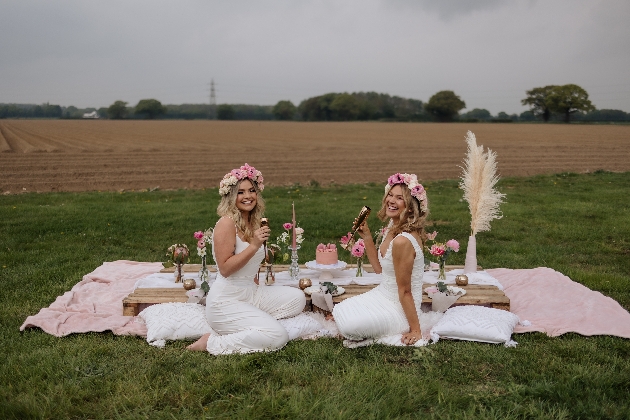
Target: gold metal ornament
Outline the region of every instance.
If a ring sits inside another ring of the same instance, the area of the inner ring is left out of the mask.
[[[468,283],[468,276],[464,274],[460,274],[455,276],[455,281],[458,286],[466,286]]]
[[[195,279],[184,279],[183,282],[183,288],[186,290],[191,290],[196,288],[196,283]]]
[[[312,282],[311,279],[307,278],[301,278],[299,281],[299,288],[302,290],[306,289],[308,287],[312,286]]]

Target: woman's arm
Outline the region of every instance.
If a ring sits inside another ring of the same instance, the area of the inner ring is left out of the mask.
[[[246,265],[247,262],[253,257],[264,241],[268,239],[270,231],[268,227],[262,227],[255,231],[253,236],[249,243],[249,246],[241,253],[235,255],[236,239],[236,226],[232,219],[224,217],[219,220],[214,230],[213,239],[213,247],[219,272],[223,277],[228,277]]]
[[[365,251],[367,255],[368,259],[374,270],[375,274],[380,274],[382,270],[378,256],[378,251],[374,242],[370,231],[368,226],[366,222],[363,222],[357,231],[360,237],[364,240],[365,246]]]
[[[413,344],[421,338],[421,331],[420,324],[411,288],[411,278],[415,256],[415,251],[410,241],[402,236],[398,236],[393,241],[392,255],[399,297],[404,312],[410,327],[410,331],[402,336],[401,340],[404,344],[409,345]]]

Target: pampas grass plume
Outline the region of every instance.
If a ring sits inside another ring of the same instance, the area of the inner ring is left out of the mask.
[[[485,153],[482,146],[477,146],[475,134],[468,130],[466,138],[468,149],[464,162],[463,171],[459,187],[464,191],[464,198],[468,203],[471,214],[471,237],[480,232],[490,230],[490,222],[494,219],[500,219],[502,215],[499,208],[505,196],[494,188],[499,179],[496,173],[497,166],[496,161],[496,153],[489,149]]]

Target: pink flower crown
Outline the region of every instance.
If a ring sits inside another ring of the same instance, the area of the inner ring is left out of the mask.
[[[263,178],[262,173],[246,163],[245,165],[237,169],[232,170],[224,176],[220,183],[219,194],[222,196],[228,195],[232,186],[237,185],[240,180],[249,179],[257,185],[260,191],[264,190]]]
[[[426,192],[423,186],[419,183],[416,174],[396,173],[388,178],[388,182],[385,187],[385,193],[387,194],[394,185],[401,184],[405,184],[409,188],[411,195],[419,201],[421,210],[426,213],[428,209]]]

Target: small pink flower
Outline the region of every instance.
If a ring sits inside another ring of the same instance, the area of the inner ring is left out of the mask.
[[[351,254],[356,257],[359,258],[360,258],[363,256],[365,249],[364,245],[363,247],[359,245],[359,242],[358,242],[352,247],[351,252]]]
[[[198,231],[194,233],[194,238],[199,240],[203,238],[204,234],[202,231]]]
[[[425,192],[424,187],[420,184],[418,184],[411,189],[411,195],[415,197],[417,197],[423,193]]]
[[[340,242],[343,245],[347,245],[350,241],[352,239],[352,235],[351,232],[347,232],[349,233],[345,236],[341,237]]]
[[[446,250],[444,246],[445,245],[439,245],[433,244],[430,250],[430,253],[435,256],[441,256],[445,254]]]
[[[434,240],[436,237],[438,233],[437,231],[433,231],[433,233],[429,234],[427,234],[427,239],[430,240]]]
[[[446,246],[450,248],[455,252],[458,252],[460,246],[457,240],[452,239],[447,242],[446,241]]]
[[[356,244],[356,246],[360,247],[361,249],[365,249],[365,243],[363,239],[359,239]]]
[[[285,223],[284,222],[283,227],[285,230],[289,230],[292,229],[293,226],[292,223]]]
[[[205,243],[203,239],[199,239],[201,240],[198,240],[197,247],[199,248],[203,248],[205,247]]]
[[[427,294],[430,295],[431,295],[438,292],[439,291],[437,287],[433,286],[431,286],[424,289]]]
[[[402,175],[400,173],[396,173],[388,178],[388,184],[391,186],[404,183],[404,179]]]
[[[243,178],[242,173],[242,171],[238,169],[233,169],[231,172],[232,175],[238,180],[242,179]]]

